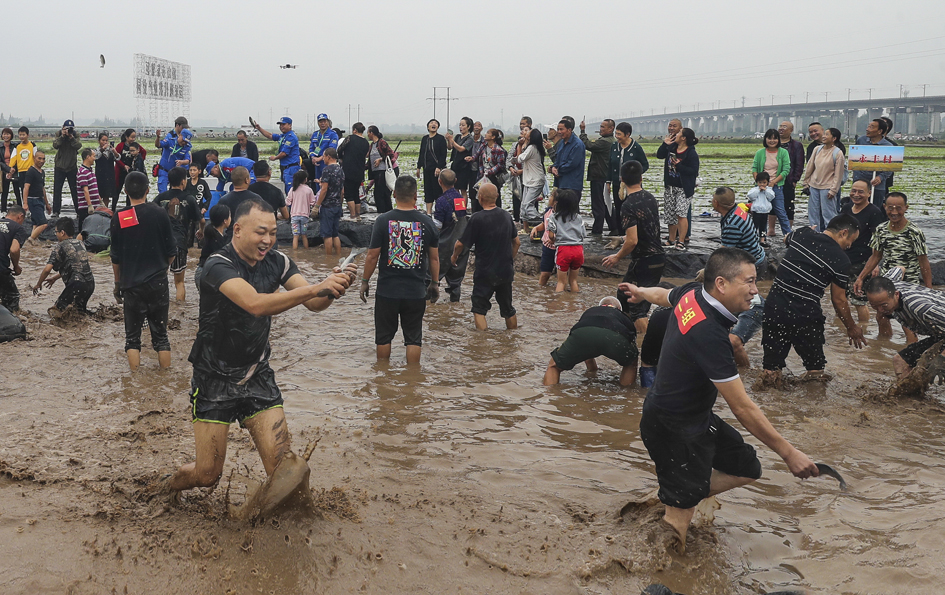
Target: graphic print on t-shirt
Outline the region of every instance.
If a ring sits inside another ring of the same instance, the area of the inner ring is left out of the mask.
[[[680,332],[684,335],[697,324],[707,318],[696,300],[694,289],[685,294],[679,302],[674,310]]]
[[[405,221],[391,220],[388,222],[389,236],[388,265],[397,268],[412,269],[419,267],[422,248],[422,241],[423,223],[416,221]]]

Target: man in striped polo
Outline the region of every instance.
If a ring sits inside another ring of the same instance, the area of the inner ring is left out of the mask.
[[[905,327],[919,335],[926,335],[926,338],[910,344],[894,356],[893,363],[897,377],[900,381],[911,373],[922,355],[940,341],[945,340],[945,292],[902,281],[906,268],[897,265],[881,276],[872,278],[865,285],[866,296],[870,304],[880,315],[896,319]]]
[[[860,349],[866,342],[862,330],[852,317],[846,295],[850,261],[845,252],[859,236],[859,226],[857,220],[849,214],[841,214],[832,219],[823,233],[802,226],[785,237],[788,247],[765,303],[762,342],[764,352],[763,363],[764,373],[763,384],[779,386],[786,358],[792,346],[800,356],[807,371],[802,380],[826,379],[824,372],[826,361],[823,350],[825,317],[820,302],[827,286],[831,286],[831,300],[837,314],[843,321],[851,344]]]

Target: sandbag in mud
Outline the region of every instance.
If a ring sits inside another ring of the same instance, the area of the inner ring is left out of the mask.
[[[26,334],[26,328],[22,322],[8,310],[4,307],[0,305],[0,343],[15,340],[13,339],[25,338]]]

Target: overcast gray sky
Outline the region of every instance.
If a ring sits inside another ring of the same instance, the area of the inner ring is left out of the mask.
[[[423,123],[433,115],[432,86],[451,86],[451,127],[464,115],[509,126],[525,113],[542,122],[555,122],[565,113],[580,119],[701,106],[766,101],[802,103],[809,90],[811,101],[846,98],[849,87],[854,97],[898,96],[901,83],[913,94],[945,94],[945,2],[934,0],[899,2],[831,0],[781,2],[680,0],[661,2],[580,0],[376,1],[344,0],[339,2],[234,0],[191,3],[40,0],[12,3],[3,10],[11,50],[30,46],[29,57],[12,59],[4,73],[2,113],[53,121],[74,115],[78,125],[103,116],[126,119],[137,115],[133,93],[133,53],[140,52],[192,65],[193,89],[192,120],[242,126],[250,114],[271,129],[270,108],[274,119],[286,112],[300,124],[317,112],[327,112],[338,126],[348,127],[347,105],[361,104],[361,121],[382,124]],[[445,121],[445,102],[440,102],[435,113]],[[285,63],[299,64],[295,71],[277,68]],[[107,67],[99,68],[99,53],[106,55]]]

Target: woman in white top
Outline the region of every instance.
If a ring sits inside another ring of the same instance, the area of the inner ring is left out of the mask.
[[[808,222],[820,232],[825,230],[829,221],[839,213],[839,191],[842,184],[845,165],[845,154],[836,144],[842,133],[834,127],[823,132],[822,145],[816,148],[808,162],[802,185],[810,190],[810,198],[808,204]]]
[[[523,186],[522,207],[522,218],[526,225],[538,225],[542,220],[537,204],[543,193],[546,182],[544,162],[545,154],[542,134],[538,129],[532,129],[528,138],[528,144],[516,160],[522,167],[522,182]]]

